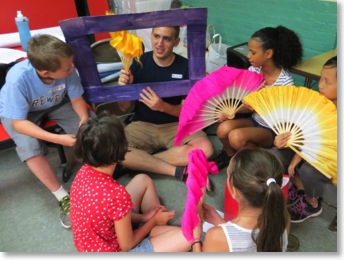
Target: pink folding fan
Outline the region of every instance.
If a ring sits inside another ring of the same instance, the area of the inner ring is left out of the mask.
[[[180,144],[184,138],[216,122],[220,117],[221,113],[225,113],[229,119],[234,118],[235,114],[242,104],[243,97],[259,88],[264,80],[263,76],[257,73],[246,70],[225,66],[213,72],[199,81],[192,87],[185,100],[182,106],[181,113],[179,117],[179,124],[175,140],[175,145],[180,145]]]

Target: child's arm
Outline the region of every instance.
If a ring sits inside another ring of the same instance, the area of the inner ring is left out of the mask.
[[[134,247],[148,235],[153,227],[156,225],[154,218],[152,218],[134,232],[132,229],[132,225],[131,223],[132,219],[131,216],[131,212],[129,212],[126,216],[119,220],[115,221],[114,220],[114,224],[119,245],[121,247],[122,251],[126,252]]]
[[[209,205],[204,203],[203,206],[203,216],[204,220],[214,225],[215,226],[222,223],[226,223],[226,222],[223,217],[220,216],[218,212],[214,208]]]
[[[295,154],[290,163],[288,169],[288,173],[290,177],[293,177],[295,173],[295,169],[298,164],[302,161],[302,157],[297,154]]]
[[[88,111],[87,104],[83,97],[81,95],[80,97],[71,99],[71,102],[74,110],[78,115],[80,119],[80,121],[79,126],[88,120],[89,116]]]
[[[152,209],[144,214],[132,212],[131,214],[132,214],[131,218],[133,223],[144,223],[153,217],[161,207],[162,208],[165,210],[166,210],[166,208],[162,206],[160,206]]]
[[[60,144],[66,146],[74,146],[76,140],[74,135],[66,134],[57,134],[49,132],[45,130],[39,126],[35,124],[30,121],[25,119],[26,120],[12,120],[13,126],[15,130],[19,133],[30,136],[37,139],[43,140],[48,142]]]
[[[115,228],[117,237],[122,251],[127,251],[133,248],[147,236],[155,225],[166,225],[169,220],[175,216],[175,211],[166,211],[165,212],[163,208],[159,208],[156,214],[150,219],[144,223],[144,224],[134,231],[132,229],[131,220],[132,220],[130,211],[125,217],[120,220],[114,221]]]

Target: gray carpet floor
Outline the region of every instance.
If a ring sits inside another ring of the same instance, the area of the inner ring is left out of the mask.
[[[26,166],[19,161],[14,148],[10,148],[0,152],[0,252],[6,252],[29,253],[27,252],[44,253],[62,252],[67,253],[76,252],[73,243],[72,231],[63,228],[60,223],[58,203],[55,198],[35,177]],[[299,224],[292,224],[291,233],[299,239],[300,247],[296,252],[327,252],[334,256],[338,255],[338,233],[327,229],[338,209],[324,203],[323,208],[323,214]],[[176,218],[172,220],[171,224],[179,225],[185,204],[186,192],[185,184],[171,177],[153,174],[149,174],[153,179],[159,194],[164,204],[170,209],[176,210]],[[223,170],[216,175],[210,175],[211,179],[215,185],[215,191],[206,195],[206,202],[223,212],[224,198],[224,187],[227,173]],[[57,170],[59,166],[59,157],[56,149],[49,147],[48,159]],[[117,180],[125,186],[132,176],[126,175]],[[70,166],[74,173],[79,169],[80,165],[74,161],[70,161]],[[220,145],[214,136],[211,136],[216,150],[220,150]],[[63,185],[69,190],[75,174]],[[66,153],[69,157],[71,150],[66,149]]]

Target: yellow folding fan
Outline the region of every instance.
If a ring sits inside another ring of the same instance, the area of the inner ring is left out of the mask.
[[[337,109],[335,104],[317,91],[305,87],[289,86],[272,86],[249,94],[243,98],[243,102],[253,108],[263,119],[277,135],[290,131],[292,135],[287,144],[287,146],[297,153],[305,160],[327,177],[332,179],[333,183],[337,184]]]

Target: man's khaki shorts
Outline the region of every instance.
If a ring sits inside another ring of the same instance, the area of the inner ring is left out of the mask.
[[[125,130],[129,145],[131,147],[146,151],[148,153],[153,154],[163,150],[169,149],[174,146],[174,142],[178,126],[178,122],[176,122],[165,124],[155,124],[139,121],[135,121],[126,126]],[[202,137],[206,137],[206,133],[199,131],[187,137],[182,141],[182,145],[186,144],[194,139]]]

